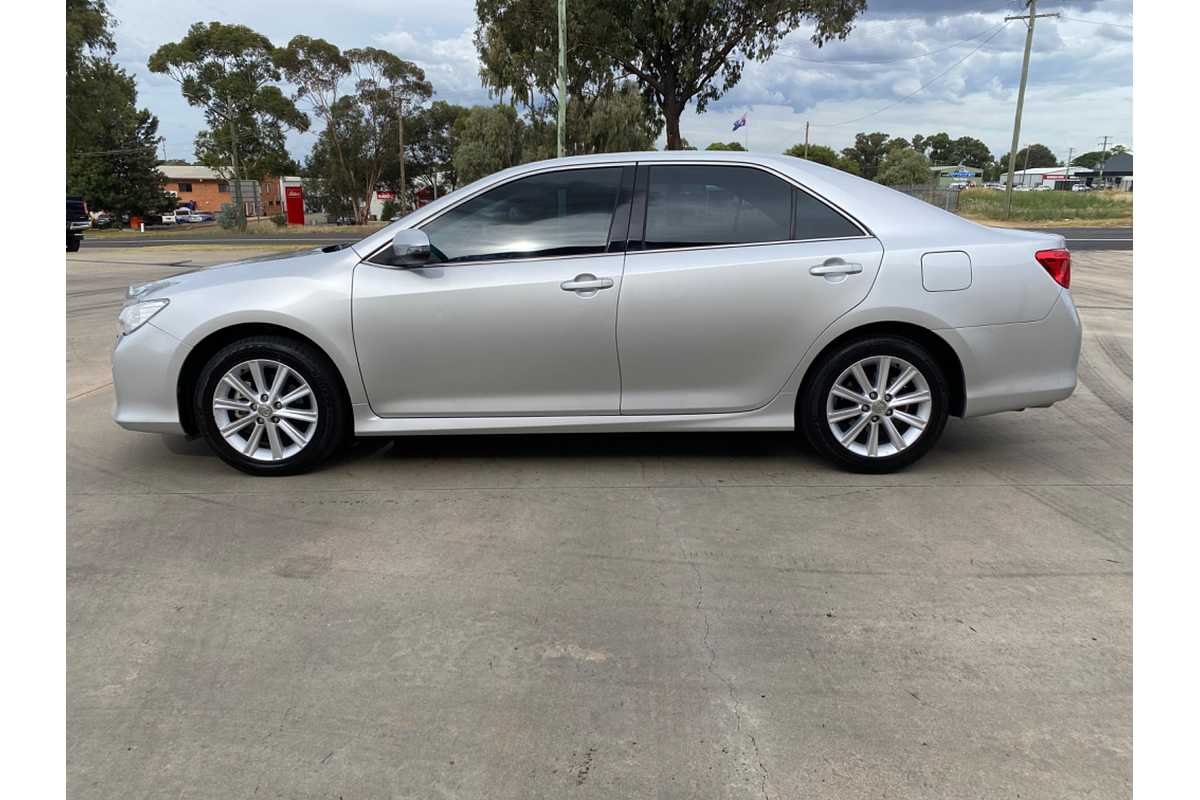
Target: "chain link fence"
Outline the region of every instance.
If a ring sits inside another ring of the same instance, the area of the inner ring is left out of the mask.
[[[957,212],[960,189],[932,184],[923,185],[899,185],[890,187],[950,212]]]

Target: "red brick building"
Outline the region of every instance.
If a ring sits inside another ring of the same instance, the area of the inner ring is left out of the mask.
[[[234,199],[232,180],[228,177],[233,171],[228,168],[215,169],[199,166],[159,165],[158,170],[164,177],[164,190],[176,196],[180,205],[194,205],[195,210],[217,214],[224,204],[232,203]],[[246,216],[260,216],[264,213],[263,204],[263,190],[257,181],[243,180],[241,193]],[[278,179],[268,178],[263,182],[278,185]]]

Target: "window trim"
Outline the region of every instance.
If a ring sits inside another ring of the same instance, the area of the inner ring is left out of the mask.
[[[443,209],[408,229],[423,230],[425,226],[483,194],[523,179],[557,172],[604,168],[617,168],[623,170],[619,176],[617,202],[613,211],[603,252],[582,254],[550,256],[532,256],[525,258],[504,258],[470,261],[432,263],[408,269],[445,268],[536,261],[607,257],[623,254],[628,248],[628,239],[625,250],[613,252],[608,250],[614,225],[613,219],[621,209],[621,192],[624,188],[625,168],[638,166],[637,161],[613,161],[590,164],[550,165],[545,168],[521,174],[504,181],[482,187],[453,205]],[[387,251],[391,244],[390,239],[362,260],[379,266],[392,267],[374,260],[377,256]]]
[[[865,225],[855,217],[788,175],[764,165],[738,161],[715,161],[699,159],[640,162],[637,185],[639,193],[635,200],[635,207],[641,216],[640,238],[636,243],[631,239],[626,254],[679,252],[744,247],[756,247],[834,241],[846,241],[876,238]],[[755,169],[780,179],[793,188],[793,192],[789,199],[790,207],[789,236],[795,237],[795,191],[804,192],[849,222],[862,233],[855,236],[831,237],[728,243],[666,248],[646,249],[644,235],[648,213],[648,186],[650,167],[671,165],[720,167],[729,166]]]

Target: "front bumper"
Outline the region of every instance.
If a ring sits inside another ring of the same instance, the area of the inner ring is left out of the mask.
[[[965,417],[1037,407],[1046,407],[1071,395],[1076,387],[1082,332],[1080,321],[1069,292],[1063,290],[1047,317],[1035,322],[967,327],[940,332],[953,342],[962,360],[966,390]]]
[[[184,434],[185,430],[181,424],[176,393],[176,376],[187,350],[186,346],[176,338],[148,322],[131,334],[119,337],[112,353],[112,370],[115,399],[113,418],[118,425],[129,430],[170,434]]]

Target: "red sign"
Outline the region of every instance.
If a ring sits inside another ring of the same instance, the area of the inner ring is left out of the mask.
[[[1043,179],[1050,181],[1067,180],[1068,176],[1064,174],[1046,174]]]
[[[285,197],[286,195],[285,207],[287,224],[303,226],[305,221],[304,206],[304,198],[303,187],[297,186],[290,186],[285,188]]]
[[[383,201],[390,200],[394,200],[396,195],[394,191],[377,191],[376,196],[379,200]]]

